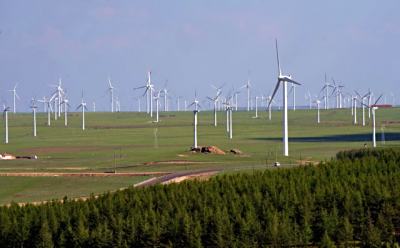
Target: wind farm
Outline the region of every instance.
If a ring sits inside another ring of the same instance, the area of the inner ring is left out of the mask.
[[[65,11],[51,6],[49,14],[39,17],[31,3],[26,3],[35,11],[29,13],[12,3],[4,4],[11,14],[4,15],[0,35],[0,100],[3,107],[0,134],[0,246],[39,247],[229,247],[391,247],[400,242],[400,196],[397,189],[400,184],[400,94],[396,74],[399,63],[393,54],[400,39],[392,20],[400,20],[397,14],[384,6],[365,3],[348,13],[353,4],[331,3],[326,9],[345,8],[338,16],[326,16],[302,6],[293,7],[283,3],[216,3],[203,6],[191,2],[179,7],[176,1],[161,4],[169,15],[150,3],[63,3]],[[31,20],[23,25],[15,19],[15,8]],[[283,21],[272,9],[286,9],[292,14]],[[43,11],[54,4],[44,0]],[[312,7],[323,10],[325,6],[319,3]],[[375,16],[365,15],[373,10],[379,12]],[[399,3],[387,3],[395,10]]]

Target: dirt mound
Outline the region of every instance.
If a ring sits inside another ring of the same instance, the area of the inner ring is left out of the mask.
[[[236,148],[232,149],[231,148],[230,152],[236,155],[243,155],[243,152],[238,149],[234,149]]]
[[[208,153],[220,155],[224,155],[226,154],[225,151],[224,151],[219,148],[215,146],[205,146],[203,147],[191,148],[192,153],[193,152],[204,153]]]

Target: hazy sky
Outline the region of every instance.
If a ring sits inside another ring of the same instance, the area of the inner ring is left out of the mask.
[[[47,0],[30,1],[14,0],[0,0],[0,95],[2,101],[11,104],[11,88],[18,81],[18,92],[22,99],[18,103],[20,109],[26,109],[32,96],[40,97],[51,94],[50,84],[55,84],[60,76],[74,106],[78,103],[83,88],[88,104],[95,100],[99,109],[108,108],[107,77],[110,76],[115,85],[123,110],[137,108],[133,97],[140,95],[132,89],[145,83],[147,70],[152,70],[155,87],[163,87],[166,81],[172,94],[193,98],[195,88],[202,97],[214,94],[210,84],[226,84],[225,92],[246,82],[249,72],[255,95],[268,94],[276,83],[277,69],[274,46],[274,39],[278,37],[282,69],[304,85],[298,89],[298,102],[304,104],[304,93],[309,90],[316,95],[322,85],[325,72],[346,86],[345,90],[351,92],[355,89],[363,91],[370,87],[377,93],[386,93],[389,102],[391,92],[400,97],[398,73],[400,66],[400,0],[372,1],[297,1],[237,1],[233,0],[217,1],[155,1]],[[244,105],[245,93],[239,97]]]

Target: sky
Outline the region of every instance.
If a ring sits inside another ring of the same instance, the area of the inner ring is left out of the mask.
[[[88,105],[95,100],[98,109],[109,110],[108,77],[112,80],[124,111],[137,109],[136,98],[143,93],[132,89],[145,84],[148,70],[152,70],[152,81],[157,89],[168,87],[172,97],[181,96],[189,100],[193,99],[195,89],[201,98],[214,95],[215,91],[210,85],[224,85],[224,95],[240,87],[250,78],[252,85],[252,96],[268,95],[275,87],[277,75],[277,65],[275,53],[275,39],[278,39],[282,70],[302,84],[296,91],[298,105],[306,105],[305,95],[308,91],[317,96],[324,81],[324,74],[345,85],[344,91],[352,93],[357,90],[364,94],[370,87],[376,94],[385,93],[387,103],[392,103],[392,94],[400,99],[399,81],[397,74],[400,64],[400,14],[400,0],[333,1],[299,0],[268,1],[246,0],[163,1],[149,0],[144,1],[94,0],[39,0],[35,1],[17,0],[0,0],[0,99],[2,103],[12,106],[11,89],[18,83],[17,92],[21,99],[17,103],[17,110],[28,111],[31,97],[40,98],[51,95],[57,82],[60,77],[73,107],[79,104],[82,92]],[[239,99],[241,106],[246,105],[245,93],[242,89]]]

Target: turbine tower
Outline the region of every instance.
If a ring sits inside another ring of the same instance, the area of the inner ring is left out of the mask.
[[[371,108],[372,116],[372,140],[373,146],[375,149],[376,145],[376,124],[375,119],[376,121],[375,113],[378,108],[376,104],[378,103],[382,96],[381,94],[378,99],[373,103],[375,104],[369,105],[365,105],[363,102],[363,105],[369,108]]]
[[[8,113],[10,110],[10,108],[8,107],[4,107],[3,113],[3,117],[5,121],[5,144],[8,144],[9,143],[8,134]]]
[[[35,137],[37,136],[36,121],[36,111],[37,107],[36,104],[36,100],[33,98],[32,97],[31,104],[30,108],[32,108],[33,118],[33,136]]]
[[[321,90],[320,92],[321,94],[324,90],[325,92],[325,100],[324,98],[325,108],[326,110],[329,109],[329,100],[328,91],[330,87],[334,87],[327,81],[327,77],[325,72],[325,81],[324,85]]]
[[[217,95],[213,98],[209,97],[206,98],[213,102],[214,106],[214,125],[216,128],[217,124],[217,106],[219,99],[219,97],[222,92],[220,90],[218,93],[217,91]]]
[[[193,128],[194,132],[193,140],[194,138],[193,147],[191,148],[196,149],[198,148],[197,139],[197,117],[199,110],[198,110],[200,106],[199,103],[199,101],[197,99],[197,93],[195,90],[195,97],[194,101],[187,107],[195,105],[194,106],[194,111],[193,109],[194,117],[194,123],[193,121],[194,129]]]
[[[355,92],[358,96],[358,100],[359,100],[362,106],[362,126],[365,126],[365,107],[366,105],[364,104],[364,100],[368,98],[370,93],[369,92],[362,96],[363,95],[360,95],[356,90]]]
[[[19,101],[20,98],[17,93],[16,90],[16,89],[18,85],[18,84],[17,82],[12,90],[8,90],[13,93],[13,113],[16,113],[16,99],[18,99]]]
[[[247,110],[249,113],[250,109],[250,90],[251,86],[250,79],[248,79],[245,85],[244,85],[239,89],[246,88],[247,92]]]
[[[40,102],[44,103],[46,107],[45,109],[47,113],[47,125],[50,126],[51,124],[51,112],[53,111],[52,108],[50,99],[48,99],[45,97],[44,96],[43,100],[37,100]]]
[[[276,51],[278,70],[279,75],[278,76],[277,83],[268,106],[270,105],[274,97],[280,86],[281,84],[283,88],[283,120],[283,152],[284,157],[285,156],[289,156],[288,139],[288,119],[287,88],[287,83],[298,84],[296,85],[301,85],[301,84],[293,80],[290,75],[283,75],[281,69],[279,59],[278,44],[277,39],[275,43],[276,47]]]
[[[83,93],[82,91],[82,96],[81,103],[76,109],[77,111],[80,107],[82,110],[82,130],[85,130],[85,110],[87,110],[86,103],[83,98]]]
[[[111,112],[114,112],[114,88],[111,81],[110,76],[108,79],[109,87],[108,89],[110,93],[110,98],[111,108]]]

